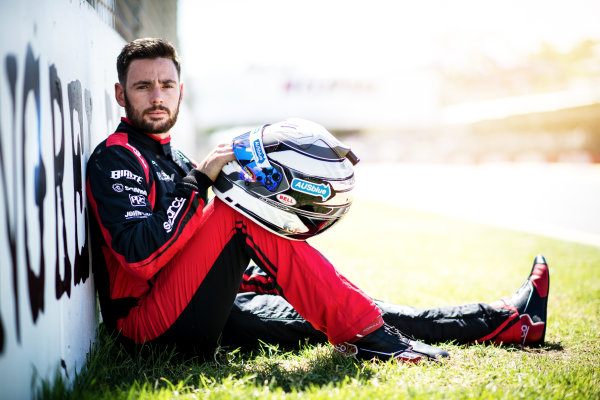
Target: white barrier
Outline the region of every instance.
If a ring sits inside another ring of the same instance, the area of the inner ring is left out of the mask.
[[[116,80],[115,59],[124,41],[87,2],[62,0],[3,2],[0,7],[0,199],[0,397],[7,399],[30,398],[34,392],[32,382],[38,385],[41,379],[52,380],[57,371],[70,380],[84,364],[86,355],[96,336],[98,318],[86,234],[88,223],[85,190],[85,164],[93,147],[117,126],[120,110],[114,99],[112,86]]]

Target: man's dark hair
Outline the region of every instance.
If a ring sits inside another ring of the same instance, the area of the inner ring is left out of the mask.
[[[168,41],[157,38],[141,38],[133,41],[124,46],[121,52],[117,58],[117,69],[119,82],[124,86],[126,85],[126,79],[129,66],[132,61],[138,59],[145,59],[166,58],[172,60],[177,70],[178,76],[180,78],[180,60],[176,50]]]

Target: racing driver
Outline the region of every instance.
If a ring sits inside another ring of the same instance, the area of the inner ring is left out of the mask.
[[[183,92],[178,55],[172,45],[161,39],[138,39],[127,44],[117,58],[118,81],[115,85],[115,96],[126,115],[113,133],[96,147],[87,165],[87,197],[93,214],[91,232],[93,267],[104,322],[109,329],[118,331],[124,340],[136,343],[174,344],[183,349],[202,351],[216,345],[219,339],[232,344],[251,344],[259,340],[292,343],[303,337],[329,341],[344,355],[370,359],[374,357],[401,361],[440,360],[448,356],[446,351],[425,343],[446,341],[539,344],[544,342],[549,278],[547,263],[541,255],[536,257],[530,276],[513,296],[492,304],[477,304],[421,310],[375,301],[338,272],[322,255],[305,241],[288,240],[270,232],[216,198],[208,203],[206,193],[225,164],[234,160],[231,143],[219,144],[198,164],[170,145],[172,128],[176,122]]]

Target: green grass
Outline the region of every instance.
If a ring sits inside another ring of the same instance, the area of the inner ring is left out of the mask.
[[[549,318],[545,347],[496,346],[440,344],[452,354],[449,360],[440,364],[403,365],[391,362],[347,360],[333,354],[329,345],[304,346],[294,352],[267,345],[246,354],[233,349],[221,349],[209,360],[183,359],[173,352],[159,351],[133,356],[126,352],[101,330],[100,343],[89,357],[87,371],[76,377],[71,392],[60,378],[44,384],[40,393],[40,398],[146,399],[196,398],[259,399],[377,399],[381,398],[438,399],[508,399],[519,398],[542,399],[600,399],[600,249],[407,210],[400,208],[356,200],[351,213],[336,227],[310,242],[320,250],[347,276],[374,297],[393,302],[424,307],[493,300],[511,294],[528,275],[534,256],[539,253],[546,255],[551,271]]]

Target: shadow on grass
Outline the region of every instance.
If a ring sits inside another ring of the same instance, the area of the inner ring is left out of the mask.
[[[518,344],[504,345],[500,346],[510,351],[520,351],[535,354],[541,354],[550,352],[554,352],[563,351],[564,349],[563,345],[559,342],[546,342],[542,345],[538,346],[525,346]]]
[[[553,352],[564,351],[564,348],[561,342],[546,342],[541,346],[534,347],[520,346],[516,346],[520,351],[524,351],[530,353],[540,354],[549,352]]]
[[[353,380],[367,382],[376,372],[375,367],[361,364],[333,353],[328,345],[300,345],[295,349],[284,349],[266,343],[251,351],[220,347],[208,354],[180,353],[173,347],[154,347],[142,345],[133,348],[121,344],[117,338],[111,335],[101,325],[98,343],[87,357],[87,368],[77,375],[70,391],[61,374],[57,374],[53,382],[43,382],[36,397],[42,399],[126,398],[132,392],[170,390],[182,393],[192,393],[198,389],[209,389],[233,380],[242,381],[244,385],[280,389],[286,392],[304,390],[310,387],[332,385]]]
[[[195,354],[178,352],[175,348],[161,348],[145,345],[132,348],[123,345],[101,326],[97,346],[91,351],[87,361],[87,368],[75,377],[72,388],[58,375],[53,382],[43,382],[38,398],[49,399],[126,398],[134,392],[154,392],[165,390],[181,393],[195,393],[199,390],[208,390],[232,383],[288,392],[300,392],[309,388],[341,385],[351,380],[363,383],[371,380],[377,373],[378,364],[366,363],[344,358],[334,353],[329,345],[300,345],[295,349],[286,349],[264,343],[256,349],[244,351],[240,349],[220,347],[208,354]],[[508,351],[522,351],[535,354],[564,350],[559,342],[546,344],[540,347],[526,347],[518,345],[502,346]]]

